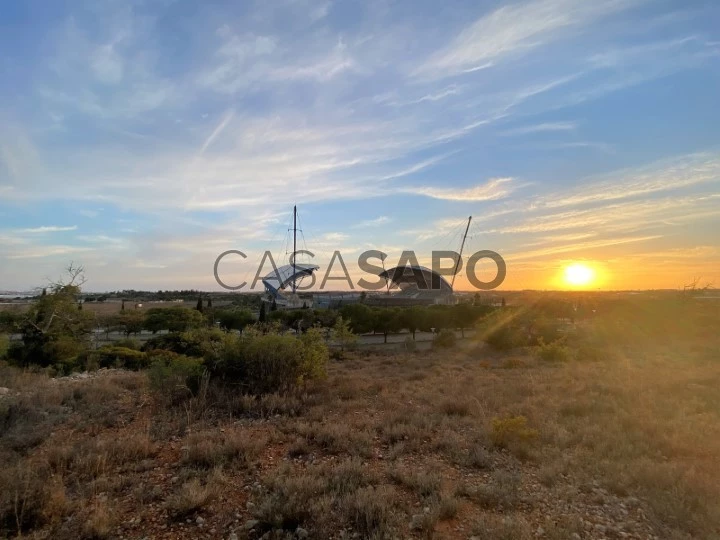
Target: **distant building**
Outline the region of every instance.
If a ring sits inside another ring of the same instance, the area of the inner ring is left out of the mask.
[[[368,298],[368,304],[384,306],[407,306],[440,304],[449,305],[457,303],[451,286],[444,277],[430,269],[422,266],[407,266],[403,267],[396,267],[382,272],[378,275],[389,283],[389,291],[394,289],[398,291],[383,295],[376,295]]]

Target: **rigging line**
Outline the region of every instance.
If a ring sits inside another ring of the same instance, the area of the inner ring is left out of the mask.
[[[450,227],[447,233],[433,243],[430,247],[436,247],[441,241],[444,245],[448,245],[453,242],[455,238],[460,232],[459,228],[466,223],[464,220],[456,222],[458,223]],[[448,241],[451,234],[452,234],[452,238]]]

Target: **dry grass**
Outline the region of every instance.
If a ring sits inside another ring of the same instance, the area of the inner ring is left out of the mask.
[[[228,537],[232,529],[241,537],[243,522],[257,519],[252,537],[294,535],[300,526],[313,538],[345,535],[363,538],[574,538],[653,537],[679,539],[720,537],[720,467],[720,364],[714,338],[705,335],[691,344],[657,347],[647,344],[602,345],[598,352],[585,343],[581,360],[548,363],[531,357],[488,355],[483,347],[450,353],[384,354],[350,353],[342,363],[333,363],[325,386],[307,388],[301,393],[252,399],[226,392],[209,396],[207,414],[193,415],[154,408],[141,374],[110,374],[100,380],[58,383],[36,374],[0,368],[0,384],[13,388],[13,394],[0,400],[0,455],[6,464],[0,472],[0,535],[31,534],[52,538],[120,536],[129,537],[201,537],[194,521],[199,515],[208,521],[204,535]]]

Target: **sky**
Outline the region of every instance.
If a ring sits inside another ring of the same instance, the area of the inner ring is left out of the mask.
[[[299,246],[311,250],[323,276],[334,251],[339,250],[353,281],[365,276],[357,267],[358,254],[371,248],[387,252],[386,266],[395,266],[403,250],[414,250],[421,264],[428,264],[433,250],[459,250],[468,217],[473,217],[463,255],[494,250],[508,263],[503,289],[565,289],[561,276],[568,264],[583,263],[595,271],[592,289],[678,288],[695,280],[720,286],[720,4],[715,0],[530,0],[510,3],[487,0],[280,0],[273,1],[97,0],[4,0],[0,6],[0,290],[26,290],[58,277],[70,262],[85,266],[87,290],[221,289],[212,272],[217,257],[226,250],[242,250],[248,258],[225,257],[218,270],[228,285],[252,280],[266,249],[280,265],[287,263],[292,206],[297,203],[301,229]],[[478,267],[483,281],[494,278],[494,267],[486,261]],[[472,290],[464,271],[457,277],[456,288]],[[337,280],[327,288],[348,289],[347,282]],[[343,275],[337,264],[331,276]]]

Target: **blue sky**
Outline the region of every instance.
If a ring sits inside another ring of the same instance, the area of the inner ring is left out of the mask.
[[[224,249],[241,249],[250,255],[248,262],[223,265],[229,281],[251,278],[264,248],[282,260],[292,204],[299,204],[305,242],[322,268],[338,248],[355,276],[358,252],[381,248],[395,261],[403,249],[414,249],[425,263],[432,249],[458,249],[466,216],[474,215],[467,250],[494,249],[508,260],[507,288],[554,288],[564,265],[581,260],[597,270],[599,288],[677,287],[695,278],[720,284],[720,5],[716,1],[620,0],[533,0],[521,2],[346,0],[195,2],[176,0],[8,1],[0,5],[0,289],[27,289],[57,276],[70,260],[85,265],[90,290],[200,288],[214,291],[213,262]]]

